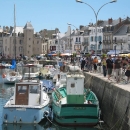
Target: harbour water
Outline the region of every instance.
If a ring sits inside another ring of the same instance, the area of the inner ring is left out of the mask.
[[[96,128],[90,128],[82,127],[84,128],[72,127],[63,127],[58,125],[54,122],[51,123],[50,121],[46,120],[42,121],[40,124],[36,125],[22,125],[6,124],[2,124],[2,115],[3,107],[10,97],[13,95],[14,85],[4,84],[3,81],[2,76],[1,76],[4,71],[5,70],[0,70],[0,107],[1,105],[0,110],[0,130],[98,130],[101,128],[94,127]],[[102,128],[102,129],[107,130],[107,128]]]

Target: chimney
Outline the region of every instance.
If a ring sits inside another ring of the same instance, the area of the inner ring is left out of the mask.
[[[82,25],[80,25],[79,27],[80,31],[84,26]]]
[[[113,20],[112,18],[110,19],[108,19],[108,25],[112,24]]]

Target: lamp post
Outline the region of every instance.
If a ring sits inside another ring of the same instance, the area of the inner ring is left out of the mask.
[[[118,43],[114,42],[114,46],[115,54],[115,60],[116,58],[116,48],[117,44]]]
[[[87,3],[80,0],[76,0],[76,2],[82,3],[85,4],[90,7],[93,11],[95,15],[96,21],[96,27],[95,25],[96,33],[96,40],[95,38],[96,43],[95,52],[95,56],[97,56],[97,20],[99,12],[104,6],[110,3],[113,3],[117,1],[118,0],[114,0],[110,2],[108,2],[102,5],[97,12],[96,12],[92,6]]]

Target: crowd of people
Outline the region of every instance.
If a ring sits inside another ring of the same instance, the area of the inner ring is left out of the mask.
[[[81,66],[81,70],[82,70],[86,69],[87,71],[96,73],[97,71],[97,66],[101,66],[102,67],[102,71],[105,78],[107,75],[108,80],[112,81],[112,74],[114,74],[114,78],[118,84],[119,83],[120,83],[122,77],[122,73],[124,73],[124,77],[125,76],[127,77],[126,84],[129,82],[130,78],[130,58],[128,57],[123,57],[119,56],[119,55],[115,57],[116,56],[112,57],[111,55],[102,57],[100,63],[99,62],[99,61],[96,56],[93,59],[91,55],[90,55],[86,57],[82,57],[80,60]]]

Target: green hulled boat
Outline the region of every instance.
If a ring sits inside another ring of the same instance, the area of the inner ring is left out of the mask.
[[[91,90],[87,89],[84,88],[84,75],[80,72],[76,73],[70,72],[72,73],[67,74],[67,78],[66,85],[53,91],[52,96],[52,105],[54,117],[54,120],[58,123],[62,125],[75,126],[95,126],[99,121],[99,104],[98,100],[96,96]]]

